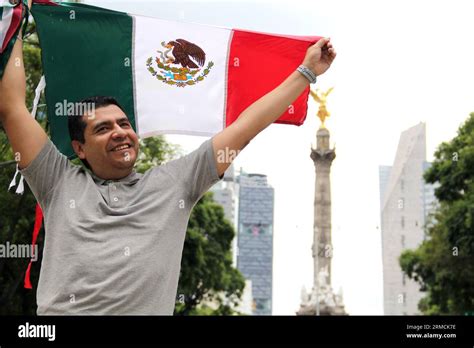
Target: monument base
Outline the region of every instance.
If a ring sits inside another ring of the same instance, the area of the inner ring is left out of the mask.
[[[333,307],[325,305],[320,305],[319,310],[319,315],[322,316],[343,316],[348,315],[345,311],[344,306],[335,306]],[[316,305],[301,305],[300,309],[296,313],[296,315],[301,316],[316,316],[317,314],[317,310]]]
[[[326,285],[321,288],[318,295],[315,290],[308,296],[303,288],[303,290],[301,298],[302,302],[299,309],[296,313],[296,315],[305,316],[313,316],[318,315],[318,306],[319,308],[319,315],[322,316],[344,315],[348,315],[345,310],[343,302],[342,294],[337,295],[333,293],[332,288]],[[319,301],[319,306],[317,305]]]

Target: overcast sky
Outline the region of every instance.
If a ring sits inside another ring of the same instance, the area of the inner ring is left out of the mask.
[[[474,109],[474,20],[474,1],[444,1],[383,1],[301,0],[235,1],[117,1],[85,1],[94,5],[171,20],[178,20],[227,27],[297,35],[330,36],[338,54],[332,69],[319,78],[317,88],[336,87],[327,100],[331,116],[326,123],[336,147],[337,156],[332,167],[333,284],[336,291],[342,286],[347,311],[352,315],[383,314],[378,168],[380,164],[392,164],[401,132],[423,120],[427,125],[427,152],[429,161],[437,145],[454,137],[459,126]],[[243,167],[245,171],[267,174],[275,193],[273,314],[294,314],[299,307],[301,287],[311,288],[313,271],[311,254],[314,188],[314,167],[309,155],[319,122],[316,118],[317,107],[310,102],[307,121],[302,127],[272,125],[251,142],[236,160],[235,168]],[[187,136],[168,136],[169,140],[179,144],[188,152],[198,147],[206,138]]]

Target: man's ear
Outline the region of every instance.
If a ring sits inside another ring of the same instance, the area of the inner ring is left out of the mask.
[[[80,159],[84,159],[86,158],[84,148],[84,144],[76,140],[72,140],[71,144],[72,144],[73,149],[76,154]]]

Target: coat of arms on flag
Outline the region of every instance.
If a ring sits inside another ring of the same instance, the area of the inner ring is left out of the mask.
[[[158,50],[159,56],[155,58],[156,67],[161,70],[156,71],[153,65],[153,58],[149,57],[145,62],[149,72],[159,80],[169,85],[174,85],[178,87],[184,87],[188,85],[194,85],[203,80],[209,74],[210,70],[214,64],[211,60],[207,65],[202,72],[201,69],[204,65],[206,60],[206,54],[200,47],[195,44],[183,39],[177,39],[166,43],[164,41],[160,44],[164,47],[164,51]]]

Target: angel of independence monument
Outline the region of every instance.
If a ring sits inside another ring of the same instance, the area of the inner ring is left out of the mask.
[[[296,315],[347,315],[344,308],[342,294],[334,294],[331,285],[331,267],[332,253],[331,230],[331,205],[330,172],[332,162],[336,157],[334,148],[331,149],[329,143],[330,134],[324,123],[325,119],[330,115],[326,107],[326,98],[332,90],[332,88],[323,93],[318,91],[315,92],[311,91],[311,95],[315,101],[320,104],[317,116],[321,119],[321,125],[316,134],[317,142],[316,149],[312,148],[310,157],[314,161],[316,176],[315,187],[313,241],[312,252],[314,267],[313,288],[309,295],[304,288],[301,295],[301,305]]]

